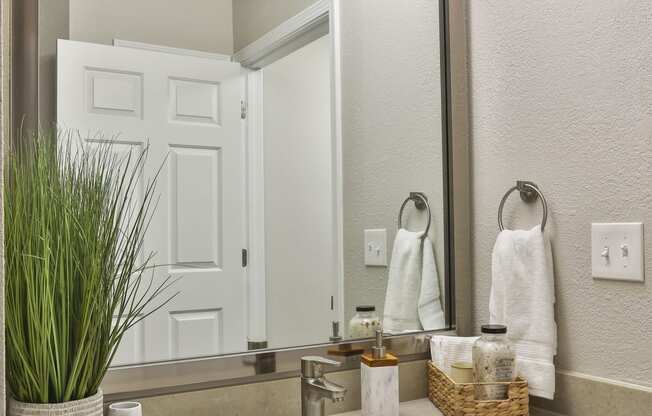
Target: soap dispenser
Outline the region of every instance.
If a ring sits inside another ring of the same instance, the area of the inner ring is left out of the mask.
[[[366,353],[361,356],[361,390],[362,416],[399,416],[399,387],[398,358],[386,351],[383,342],[382,330],[376,329],[376,335],[375,344],[372,348],[371,353]]]

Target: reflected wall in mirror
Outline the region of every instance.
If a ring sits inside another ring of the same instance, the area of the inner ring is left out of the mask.
[[[383,317],[391,267],[365,265],[365,254],[377,249],[377,243],[365,241],[365,230],[374,229],[386,230],[387,249],[385,253],[389,264],[398,224],[399,208],[412,191],[421,192],[428,198],[431,215],[431,223],[428,234],[430,241],[426,250],[434,253],[435,267],[427,274],[431,283],[437,281],[444,294],[444,196],[439,43],[439,10],[437,1],[419,0],[399,5],[391,1],[356,1],[342,1],[340,14],[342,70],[342,146],[343,192],[344,314],[346,323],[352,318],[356,305],[374,305],[378,316]],[[426,229],[428,209],[417,209],[411,201],[404,209],[402,223],[407,230],[420,231]],[[401,279],[405,283],[389,294],[397,297],[410,295],[409,279]],[[393,329],[408,330],[419,328],[419,323],[413,319],[409,322],[397,323]],[[398,274],[408,273],[405,257],[396,261]],[[436,317],[427,329],[439,325]],[[398,305],[394,302],[396,306],[414,309],[412,305]]]
[[[37,107],[33,112],[17,105],[14,120],[24,116],[28,126],[57,124],[59,128],[78,131],[91,147],[97,140],[112,140],[114,150],[123,155],[149,146],[149,159],[142,178],[147,181],[163,163],[157,189],[160,198],[143,250],[156,253],[154,278],[179,277],[174,300],[131,329],[122,342],[113,366],[234,353],[255,349],[292,347],[369,336],[379,324],[393,333],[446,328],[451,321],[446,270],[444,154],[442,132],[439,1],[417,0],[398,5],[393,1],[255,0],[137,1],[70,0],[40,3]]]

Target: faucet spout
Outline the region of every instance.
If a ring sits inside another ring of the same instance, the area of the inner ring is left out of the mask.
[[[318,379],[306,379],[305,382],[308,390],[318,396],[318,399],[329,399],[335,402],[339,402],[343,401],[346,393],[346,388],[345,388],[322,377]]]

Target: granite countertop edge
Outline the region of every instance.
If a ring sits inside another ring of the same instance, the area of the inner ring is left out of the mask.
[[[399,416],[423,416],[427,415],[438,416],[442,416],[442,413],[426,398],[411,401],[401,402],[399,408]],[[361,416],[361,410],[357,410],[355,411],[341,413],[333,416]]]
[[[399,416],[443,416],[443,414],[432,404],[428,398],[417,399],[417,400],[402,402],[400,403]],[[537,409],[530,409],[530,416],[563,416],[558,414]],[[357,410],[338,414],[332,416],[361,416],[361,410]]]

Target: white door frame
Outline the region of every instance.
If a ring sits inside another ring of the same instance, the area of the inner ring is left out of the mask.
[[[245,238],[247,246],[247,266],[245,270],[247,284],[248,318],[248,349],[267,348],[266,270],[265,249],[265,188],[264,165],[263,118],[263,71],[249,71],[246,76],[246,101],[243,107],[243,111],[246,116],[245,151],[246,181],[245,204],[247,208]]]
[[[341,0],[329,0],[329,28],[331,39],[331,128],[333,152],[333,174],[334,216],[334,233],[336,237],[333,243],[337,269],[336,284],[336,299],[334,307],[340,323],[340,335],[342,337],[345,312],[344,299],[343,226],[343,183],[342,160],[342,109],[341,54],[340,5]]]
[[[253,69],[259,69],[288,54],[306,44],[328,33],[329,27],[328,23],[331,6],[331,0],[320,0],[287,20],[268,32],[233,55],[232,60],[240,63],[245,67]]]
[[[256,289],[250,293],[249,300],[253,302],[249,308],[250,335],[261,340],[266,339],[264,326],[260,326],[260,322],[266,322],[265,308],[258,308],[260,304],[264,305],[265,286],[264,205],[263,122],[262,118],[263,100],[262,84],[263,78],[261,68],[324,35],[330,32],[331,40],[331,114],[333,194],[334,230],[333,252],[336,260],[336,269],[333,310],[341,323],[344,319],[343,225],[341,92],[340,32],[339,21],[340,0],[320,0],[275,28],[235,54],[232,59],[251,69],[247,77],[247,176],[249,181],[247,195],[247,199],[250,210],[248,217],[249,228],[248,235],[250,260],[247,270],[249,289]],[[250,205],[255,200],[255,206]]]
[[[190,56],[208,59],[231,61],[231,56],[229,55],[208,52],[191,49],[171,47],[169,46],[146,43],[114,38],[113,41],[113,46],[119,47],[123,47],[146,50],[173,54],[186,56]]]

